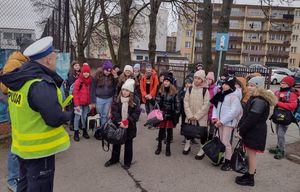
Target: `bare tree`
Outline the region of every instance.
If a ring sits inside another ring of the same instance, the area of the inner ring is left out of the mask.
[[[85,49],[89,43],[91,38],[91,34],[99,27],[102,21],[101,17],[102,15],[100,11],[100,0],[72,0],[71,3],[71,11],[74,18],[75,19],[71,19],[71,22],[75,30],[75,35],[77,42],[77,47],[78,59],[81,63],[85,61],[85,55],[84,53]]]
[[[226,0],[228,1],[223,1],[221,13],[221,16],[218,23],[218,29],[217,31],[221,33],[228,33],[230,24],[230,19],[231,9],[233,4],[233,0]],[[221,60],[221,73],[223,72],[224,64],[226,57],[226,52],[223,52]],[[215,63],[215,74],[217,74],[219,55],[220,54],[216,54]]]
[[[203,36],[203,44],[202,61],[207,71],[208,70],[213,70],[212,53],[212,13],[213,9],[212,7],[211,0],[204,0],[204,9],[201,15],[202,20]]]
[[[157,24],[157,16],[162,0],[150,0],[150,8],[149,21],[150,27],[149,42],[148,46],[149,52],[149,60],[153,67],[155,63],[156,49],[156,42]]]
[[[101,6],[101,10],[103,19],[105,32],[106,36],[106,38],[110,52],[112,60],[113,63],[117,63],[117,58],[116,54],[114,50],[114,46],[111,34],[109,28],[109,19],[107,14],[105,10],[106,8],[105,4],[105,0],[101,0],[100,2]]]

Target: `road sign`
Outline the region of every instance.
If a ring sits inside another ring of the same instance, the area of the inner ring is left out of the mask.
[[[228,33],[217,33],[216,40],[216,50],[219,51],[227,51],[228,49],[229,40],[229,36]]]

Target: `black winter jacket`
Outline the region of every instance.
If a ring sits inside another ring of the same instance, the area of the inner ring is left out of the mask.
[[[132,139],[136,137],[137,130],[136,123],[139,119],[140,113],[141,113],[140,106],[140,102],[139,98],[135,97],[135,103],[134,107],[130,107],[129,105],[128,113],[128,117],[127,119],[129,122],[126,134],[126,139]],[[120,102],[114,101],[112,105],[112,117],[113,123],[117,126],[119,126],[119,122],[123,121],[122,120],[122,114],[121,116],[122,110],[122,103]]]
[[[261,90],[259,95],[250,98],[245,106],[243,115],[240,121],[238,126],[239,130],[239,133],[242,138],[244,144],[251,149],[263,151],[265,150],[267,131],[267,126],[266,122],[267,122],[269,116],[270,106],[275,104],[276,100],[275,96],[271,93],[265,90]]]
[[[161,91],[162,89],[159,90],[159,93],[157,97],[156,98],[156,102],[159,106],[164,115],[164,120],[172,120],[174,125],[176,125],[178,122],[180,114],[180,101],[178,96],[177,91],[174,92],[171,87],[169,91],[165,91],[163,92]],[[172,88],[176,90],[176,89],[175,87]]]

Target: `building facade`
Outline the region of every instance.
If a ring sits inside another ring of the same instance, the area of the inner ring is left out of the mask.
[[[293,31],[291,39],[290,57],[289,60],[289,67],[293,68],[300,67],[300,8],[296,9],[295,8],[294,14]]]
[[[231,11],[229,33],[229,48],[226,57],[226,64],[261,64],[269,66],[275,66],[286,67],[291,64],[289,59],[292,46],[292,37],[295,27],[293,27],[296,20],[294,17],[296,8],[290,7],[271,7],[270,12],[270,20],[268,21],[260,5],[246,5],[234,4]],[[198,6],[198,15],[194,14],[193,19],[183,21],[178,24],[178,34],[182,35],[177,37],[181,39],[176,41],[179,43],[176,49],[181,51],[182,56],[189,56],[189,62],[202,62],[202,48],[203,28],[201,20],[201,11],[203,11],[203,5],[201,2]],[[214,60],[216,54],[215,47],[216,35],[219,19],[221,15],[221,4],[213,4],[212,35],[212,56]],[[298,51],[298,48],[293,48],[293,51]],[[295,58],[295,63],[297,62]]]
[[[17,50],[21,48],[18,46],[18,42],[22,37],[26,37],[36,40],[35,31],[34,29],[25,29],[7,28],[0,28],[0,49],[8,49]]]

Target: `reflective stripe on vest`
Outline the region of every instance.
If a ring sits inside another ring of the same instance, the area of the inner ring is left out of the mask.
[[[19,156],[24,159],[33,159],[45,157],[52,155],[65,150],[70,147],[70,141],[69,136],[62,125],[56,128],[48,126],[42,118],[41,114],[31,109],[28,102],[28,94],[30,86],[35,82],[43,81],[40,79],[35,79],[26,82],[19,91],[15,91],[9,90],[8,97],[9,108],[11,116],[12,132],[12,136],[13,140],[11,149],[13,153]],[[62,96],[61,92],[59,88],[57,88],[57,95],[59,103],[62,105]]]

